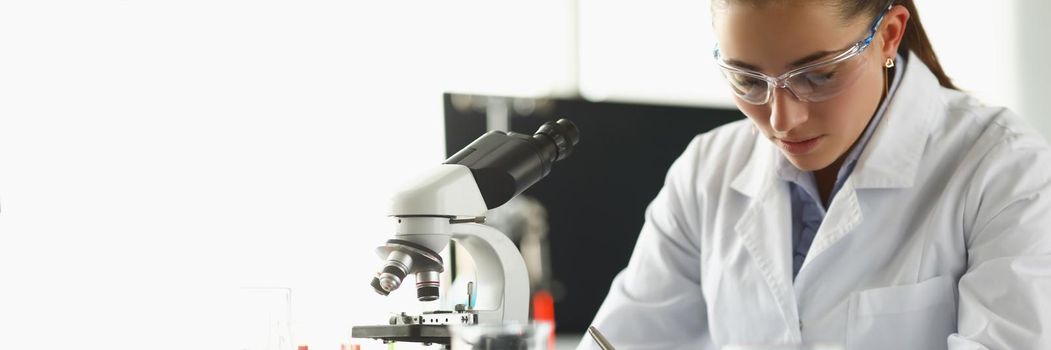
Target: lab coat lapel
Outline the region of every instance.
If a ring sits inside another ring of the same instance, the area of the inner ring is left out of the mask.
[[[749,162],[731,184],[732,188],[751,199],[749,206],[735,224],[734,229],[766,282],[784,320],[786,328],[790,329],[796,343],[801,339],[798,328],[798,314],[792,281],[791,258],[791,213],[789,187],[784,183],[777,180],[773,165],[778,151],[765,139],[757,138]]]
[[[848,179],[834,198],[817,232],[800,270],[800,275],[813,260],[835,243],[853,231],[863,221],[863,217],[854,185],[852,180]]]
[[[905,188],[912,187],[916,179],[933,123],[944,103],[937,79],[915,54],[911,54],[901,82],[872,137],[860,156],[852,178],[857,189],[883,188]]]
[[[882,188],[887,189],[912,187],[915,181],[930,132],[930,124],[937,110],[936,106],[941,101],[931,101],[932,96],[939,96],[937,79],[921,62],[918,58],[912,55],[903,75],[903,79],[866,147],[860,157],[854,171],[835,196],[809,250],[801,269],[800,274],[819,256],[862,224],[864,217],[860,204],[859,197],[863,198],[866,189]]]

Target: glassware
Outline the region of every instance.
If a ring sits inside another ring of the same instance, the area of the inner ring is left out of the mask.
[[[290,289],[284,288],[242,288],[240,294],[239,326],[241,331],[239,350],[295,350],[291,332]]]

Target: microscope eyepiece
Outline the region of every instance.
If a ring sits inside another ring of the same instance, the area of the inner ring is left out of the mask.
[[[543,136],[551,140],[555,145],[557,149],[557,154],[555,161],[563,160],[570,155],[575,145],[579,143],[580,137],[579,130],[574,123],[566,119],[560,119],[556,122],[548,122],[542,125],[534,135],[534,139]]]
[[[580,138],[580,132],[574,123],[566,119],[560,119],[556,122],[547,122],[531,135],[510,132],[492,131],[480,137],[446,160],[445,164],[456,164],[465,166],[470,169],[484,201],[489,209],[498,207],[524,191],[544,177],[550,172],[555,162],[567,158],[573,151]]]

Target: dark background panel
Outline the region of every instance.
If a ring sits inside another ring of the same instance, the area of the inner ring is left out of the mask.
[[[564,118],[572,120],[581,129],[581,140],[570,157],[557,163],[549,175],[524,193],[537,199],[548,209],[550,254],[556,299],[556,321],[559,332],[581,333],[586,329],[605,296],[615,275],[626,266],[643,223],[645,209],[660,189],[669,166],[682,152],[694,136],[743,117],[737,110],[595,102],[556,99],[544,101],[546,108],[539,108],[526,117],[511,114],[510,131],[530,134],[546,121]],[[486,131],[485,108],[455,108],[451,100],[462,95],[445,94],[445,126],[447,155],[453,154]]]

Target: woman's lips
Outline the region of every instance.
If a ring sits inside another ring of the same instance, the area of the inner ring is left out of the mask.
[[[824,136],[817,136],[807,139],[801,139],[798,141],[791,141],[783,139],[776,139],[779,146],[787,152],[796,155],[802,155],[808,153],[818,146],[821,141],[823,140]]]

